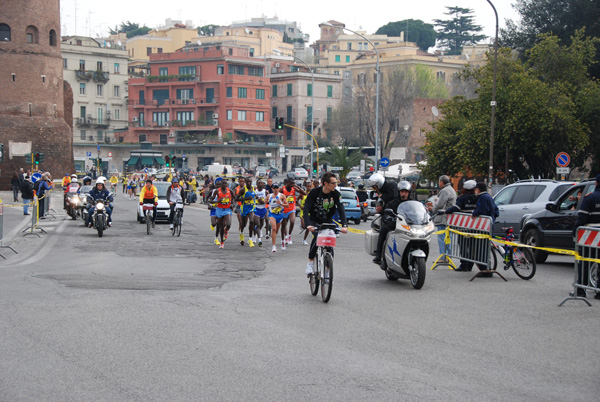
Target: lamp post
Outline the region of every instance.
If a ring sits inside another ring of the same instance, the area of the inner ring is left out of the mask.
[[[494,141],[495,120],[496,98],[496,88],[497,66],[497,57],[498,35],[498,14],[493,4],[490,0],[486,0],[492,7],[495,14],[496,21],[495,32],[494,46],[493,51],[494,51],[493,74],[492,96],[491,105],[491,121],[490,142],[489,165],[489,188],[491,193],[491,189],[493,181],[493,163]]]
[[[345,27],[342,27],[343,30],[349,31],[359,36],[368,42],[372,46],[376,53],[376,109],[375,120],[376,118],[375,127],[375,165],[377,169],[379,165],[379,88],[380,76],[379,55],[378,50],[372,42],[367,38],[363,35],[359,33]],[[333,25],[327,22],[323,22],[321,25],[329,26],[333,27]]]

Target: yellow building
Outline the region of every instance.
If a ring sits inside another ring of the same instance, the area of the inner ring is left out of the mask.
[[[283,33],[276,29],[271,28],[241,27],[219,27],[215,29],[215,35],[213,36],[199,38],[202,44],[215,43],[226,43],[249,47],[250,53],[250,57],[261,57],[273,55],[275,51],[284,54],[293,54],[294,48],[293,44],[283,42]]]

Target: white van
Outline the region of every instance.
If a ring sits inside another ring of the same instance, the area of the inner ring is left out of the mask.
[[[214,177],[218,176],[223,177],[223,176],[230,177],[234,176],[234,171],[232,165],[227,165],[215,163],[204,167],[204,169],[199,174],[203,176],[206,175],[210,175]],[[227,170],[227,174],[223,174],[225,167]]]

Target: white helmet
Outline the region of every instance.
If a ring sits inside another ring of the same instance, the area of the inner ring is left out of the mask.
[[[376,186],[380,189],[382,187],[385,181],[385,179],[382,174],[376,173],[372,174],[367,180],[367,187],[371,187]]]
[[[410,182],[406,181],[400,181],[398,185],[398,190],[401,191],[405,190],[410,192],[412,189]]]
[[[96,185],[98,184],[102,184],[104,185],[106,180],[103,176],[99,177],[96,181]]]
[[[463,185],[463,188],[467,190],[472,190],[476,187],[477,183],[475,180],[467,180],[469,181],[465,181]]]
[[[78,183],[78,179],[77,178],[73,178],[71,182],[72,183]]]
[[[72,178],[77,178],[77,175],[76,174],[72,174],[71,177]]]

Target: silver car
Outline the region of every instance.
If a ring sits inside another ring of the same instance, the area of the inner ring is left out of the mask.
[[[563,193],[575,183],[571,181],[558,181],[542,179],[536,180],[523,180],[505,187],[494,196],[494,200],[499,209],[500,213],[494,225],[493,235],[500,236],[504,234],[503,227],[513,227],[515,235],[520,234],[523,217],[545,209],[547,203],[554,201]]]

